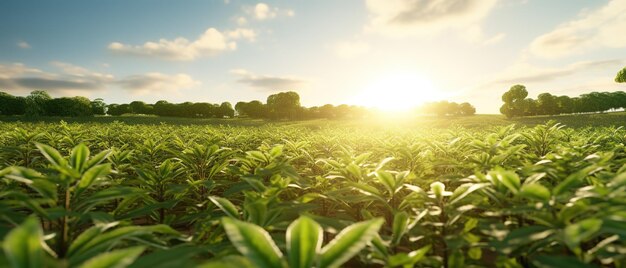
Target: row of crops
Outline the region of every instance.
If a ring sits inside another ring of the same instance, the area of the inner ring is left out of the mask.
[[[62,123],[0,123],[0,266],[23,267],[445,267],[626,267],[626,130],[618,128],[572,129],[554,123],[524,128],[512,126],[483,129],[377,129],[338,127],[315,128],[268,125],[259,127],[98,124],[70,124]]]

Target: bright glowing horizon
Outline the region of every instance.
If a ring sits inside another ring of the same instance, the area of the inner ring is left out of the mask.
[[[349,102],[362,106],[375,108],[389,112],[406,112],[412,110],[424,103],[434,101],[443,100],[445,97],[433,84],[429,79],[413,71],[402,71],[398,72],[392,72],[374,79],[355,95],[358,95]]]
[[[215,103],[259,100],[264,102],[269,95],[286,91],[297,91],[304,106],[356,104],[397,112],[409,109],[425,102],[443,100],[472,103],[479,113],[499,113],[502,94],[514,84],[524,84],[533,99],[542,91],[557,95],[576,96],[593,91],[624,91],[624,86],[613,82],[616,72],[626,65],[626,38],[616,33],[626,27],[626,0],[564,0],[548,1],[526,0],[440,0],[436,1],[394,0],[322,0],[316,1],[294,0],[221,0],[161,1],[148,5],[141,1],[72,1],[0,0],[0,91],[23,97],[33,90],[46,90],[54,97],[81,95],[92,99],[103,98],[106,103],[125,103],[136,100],[152,103],[162,99],[172,102],[199,101]]]

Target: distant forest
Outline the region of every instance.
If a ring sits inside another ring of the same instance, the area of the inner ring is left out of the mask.
[[[593,92],[581,95],[577,97],[561,96],[556,96],[549,93],[542,93],[538,95],[537,99],[528,98],[528,93],[525,86],[521,85],[515,85],[502,95],[502,99],[504,103],[500,108],[500,112],[508,117],[515,117],[541,115],[553,115],[579,113],[592,113],[612,111],[626,108],[626,92],[622,91],[608,92]]]
[[[626,92],[622,91],[608,92],[593,92],[581,95],[577,97],[561,96],[556,96],[549,93],[542,93],[538,95],[537,99],[527,98],[528,92],[525,86],[517,84],[513,86],[506,92],[502,96],[503,104],[500,109],[501,113],[508,117],[516,117],[540,115],[553,115],[579,113],[592,113],[603,112],[621,109],[626,109]],[[617,83],[626,83],[626,66],[616,74],[614,81]]]
[[[234,107],[228,102],[217,104],[198,102],[171,103],[164,100],[158,101],[154,104],[147,104],[141,101],[134,101],[127,104],[107,104],[101,99],[90,100],[84,96],[53,98],[45,91],[35,90],[25,97],[15,96],[0,91],[0,115],[22,115],[30,117],[49,116],[80,116],[137,114],[176,117],[199,118],[227,118],[236,116],[243,117],[265,119],[282,119],[297,120],[326,118],[330,119],[353,118],[361,118],[374,115],[377,111],[360,106],[342,104],[337,106],[328,104],[322,106],[304,107],[300,105],[300,97],[297,93],[292,91],[279,93],[268,96],[266,103],[256,100],[248,102],[237,102]],[[476,109],[467,102],[459,104],[454,102],[440,101],[425,104],[417,109],[415,113],[443,116],[460,116],[475,115]]]

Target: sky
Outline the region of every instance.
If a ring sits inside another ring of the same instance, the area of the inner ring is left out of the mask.
[[[473,103],[479,113],[498,113],[502,93],[515,84],[524,84],[533,98],[544,92],[560,95],[577,96],[586,92],[626,90],[626,86],[613,81],[616,73],[626,65],[626,0],[275,0],[252,1],[234,0],[149,0],[65,1],[2,0],[0,4],[0,91],[23,96],[36,89],[48,91],[53,97],[70,96],[85,96],[92,99],[101,98],[108,103],[127,103],[137,100],[153,103],[159,100],[221,103],[256,100],[265,101],[268,95],[291,90],[299,93],[303,106],[343,103],[387,108],[417,106],[426,101],[446,100]]]

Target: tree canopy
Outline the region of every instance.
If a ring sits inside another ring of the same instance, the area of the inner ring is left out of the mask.
[[[508,117],[519,116],[548,115],[552,115],[576,113],[582,113],[603,112],[626,108],[626,92],[622,91],[610,92],[592,92],[581,95],[577,97],[561,96],[556,96],[549,93],[542,93],[538,95],[537,99],[527,98],[527,93],[525,87],[520,85],[515,85],[508,91],[503,94],[502,99],[504,103],[500,109],[501,113]]]
[[[623,69],[618,72],[615,78],[615,82],[620,83],[626,83],[626,67],[623,68]]]

